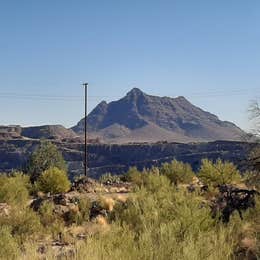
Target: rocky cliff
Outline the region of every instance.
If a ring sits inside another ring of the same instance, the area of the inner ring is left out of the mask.
[[[96,178],[105,173],[110,172],[114,174],[118,174],[126,172],[130,166],[136,166],[140,169],[154,165],[156,166],[174,159],[180,160],[191,164],[195,171],[199,168],[201,159],[206,158],[214,160],[219,158],[233,162],[240,168],[243,168],[243,163],[249,150],[254,144],[239,142],[219,141],[217,142],[190,144],[171,143],[137,144],[114,145],[104,144],[91,144],[88,148],[88,155],[90,171],[90,175]],[[8,140],[6,141],[0,140],[0,172],[9,172],[15,169],[21,170],[25,168],[27,162],[30,155],[36,148],[39,144],[39,140]],[[82,161],[83,157],[84,143],[56,142],[56,144],[62,152],[64,157],[68,164],[70,176],[72,177],[83,173]]]

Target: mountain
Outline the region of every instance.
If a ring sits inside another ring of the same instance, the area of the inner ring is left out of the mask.
[[[99,137],[102,141],[113,143],[162,141],[187,142],[194,142],[222,140],[240,140],[245,133],[233,123],[225,121],[221,121],[218,117],[195,106],[182,96],[176,98],[152,96],[144,93],[139,88],[133,88],[126,96],[119,100],[109,103],[103,101],[89,114],[87,119],[88,125],[88,130],[91,136]],[[84,119],[71,129],[80,135],[84,130]]]

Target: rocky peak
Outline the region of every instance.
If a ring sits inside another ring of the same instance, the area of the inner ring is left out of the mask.
[[[92,112],[101,113],[99,112],[104,113],[105,113],[107,109],[108,105],[106,101],[101,101],[103,102],[100,102]]]
[[[143,93],[139,88],[134,88],[128,92],[127,95],[128,96],[135,96],[136,97],[145,95],[144,91]]]
[[[127,94],[123,99],[123,100],[127,100],[128,102],[129,103],[133,103],[131,104],[137,105],[137,103],[144,102],[148,97],[148,95],[143,92],[139,89],[137,88],[133,88],[132,90],[127,93]]]

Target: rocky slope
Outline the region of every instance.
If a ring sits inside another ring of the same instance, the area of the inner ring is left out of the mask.
[[[195,106],[183,97],[172,98],[168,97],[160,97],[148,95],[135,87],[122,99],[110,103],[102,102],[88,115],[88,123],[89,131],[91,135],[100,137],[105,142],[115,143],[138,142],[164,141],[163,140],[178,142],[193,142],[223,140],[240,140],[245,133],[233,123],[219,120],[218,117]],[[71,129],[80,134],[84,131],[84,118],[76,126]]]

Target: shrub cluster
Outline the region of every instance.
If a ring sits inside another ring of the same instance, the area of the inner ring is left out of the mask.
[[[54,194],[66,192],[70,189],[70,182],[68,179],[66,172],[55,167],[48,169],[41,174],[36,183],[36,186],[38,190],[46,193]]]
[[[0,175],[0,202],[2,202],[6,203],[10,205],[25,205],[29,198],[29,193],[28,189],[30,186],[29,178],[28,176],[18,172],[19,173],[14,173],[10,176],[9,177],[5,175]]]
[[[82,245],[78,250],[78,259],[82,259],[91,257],[94,259],[217,259],[231,259],[235,256],[236,246],[236,240],[238,240],[238,227],[241,225],[235,217],[229,226],[224,226],[220,223],[215,222],[211,217],[209,207],[203,204],[203,198],[195,193],[189,193],[173,186],[166,176],[154,174],[146,176],[145,181],[140,189],[124,203],[117,204],[110,216],[111,227],[109,232],[100,234],[94,237],[88,239],[86,244]]]
[[[186,163],[180,162],[176,160],[174,160],[170,163],[164,163],[160,169],[160,173],[168,177],[173,184],[177,185],[180,183],[188,184],[192,182],[192,180],[195,175],[190,165]]]
[[[150,170],[138,171],[136,167],[130,168],[126,175],[126,179],[134,183],[139,187],[145,185],[145,181],[148,175],[161,175],[165,176],[169,179],[171,183],[177,186],[180,184],[191,184],[196,176],[189,164],[174,160],[169,163],[165,163],[159,168],[154,167]],[[229,162],[224,162],[220,160],[214,162],[207,159],[203,159],[202,163],[197,176],[202,183],[209,186],[216,187],[220,185],[227,184],[238,184],[242,182],[241,174],[238,170],[235,165]],[[253,181],[257,186],[259,181],[259,172],[251,172],[246,175],[244,179],[248,182]]]
[[[21,173],[14,173],[10,176],[0,175],[0,202],[9,206],[7,214],[0,214],[0,259],[38,259],[38,246],[37,241],[51,237],[52,240],[67,240],[68,230],[77,229],[79,225],[82,230],[93,225],[91,233],[84,242],[76,244],[74,255],[70,259],[173,259],[251,259],[258,259],[260,251],[259,240],[260,199],[257,200],[255,209],[248,210],[244,216],[244,221],[240,220],[238,214],[233,214],[229,223],[224,224],[212,218],[211,211],[206,195],[200,191],[188,192],[186,188],[195,178],[195,174],[189,165],[176,160],[148,170],[139,171],[133,166],[123,178],[135,185],[135,192],[128,194],[127,200],[119,200],[101,195],[96,210],[99,215],[101,210],[107,218],[101,218],[91,222],[90,218],[94,203],[87,199],[78,198],[75,204],[71,203],[69,211],[63,216],[56,214],[57,206],[54,199],[58,196],[50,197],[40,205],[36,213],[29,207],[30,195],[36,192],[41,192],[53,194],[66,192],[71,188],[66,169],[57,150],[49,143],[42,143],[38,151],[34,153],[29,169],[33,179]],[[203,159],[201,167],[197,176],[205,184],[214,188],[219,185],[239,183],[243,181],[253,184],[255,179],[250,179],[249,174],[241,178],[240,173],[233,164],[219,160],[215,162]],[[119,181],[117,176],[107,175],[100,180],[115,182]],[[103,227],[103,232],[93,232],[98,223]],[[57,259],[53,251],[45,259]],[[50,158],[47,149],[51,149],[51,156],[56,158]],[[250,241],[250,246],[244,247],[247,242]],[[75,243],[73,235],[69,237]],[[59,205],[62,212],[64,206]]]
[[[241,176],[234,164],[228,162],[224,162],[219,159],[214,163],[208,159],[204,159],[203,158],[201,167],[198,176],[203,183],[209,186],[216,186],[226,184],[233,184],[241,182]]]

